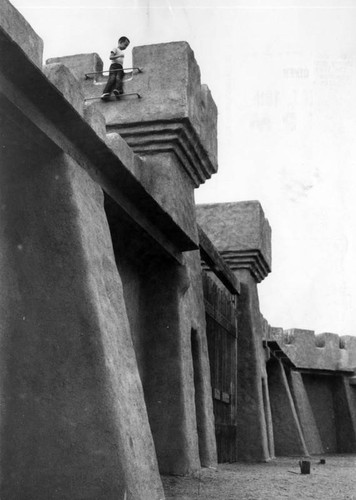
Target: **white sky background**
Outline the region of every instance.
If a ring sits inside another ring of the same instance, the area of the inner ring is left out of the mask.
[[[219,172],[196,192],[197,203],[206,203],[255,199],[260,201],[272,227],[273,271],[259,287],[262,313],[273,326],[293,327],[332,332],[342,335],[356,335],[356,104],[356,0],[44,0],[11,0],[45,42],[45,58],[81,53],[98,52],[108,69],[108,54],[122,34],[130,37],[132,46],[172,41],[185,40],[191,45],[201,70],[202,82],[208,84],[219,109]],[[131,46],[127,53],[125,67],[131,66]]]

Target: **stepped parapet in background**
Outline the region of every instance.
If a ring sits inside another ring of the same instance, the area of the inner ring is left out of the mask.
[[[298,369],[307,369],[337,371],[354,372],[356,365],[356,337],[350,336],[341,336],[331,333],[324,333],[316,335],[314,331],[299,329],[292,329],[284,330],[280,328],[269,328],[266,333],[265,338],[268,341],[275,341],[283,352]]]

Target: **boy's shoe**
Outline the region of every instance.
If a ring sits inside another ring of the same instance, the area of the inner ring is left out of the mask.
[[[116,98],[120,98],[120,95],[123,94],[123,91],[120,91],[116,89],[114,89],[113,92]]]
[[[109,96],[110,98],[110,93],[103,93],[101,97],[102,100],[108,100]]]

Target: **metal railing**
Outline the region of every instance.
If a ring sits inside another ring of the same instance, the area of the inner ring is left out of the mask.
[[[108,73],[112,73],[122,71],[135,71],[135,69],[138,73],[142,73],[143,71],[141,68],[137,67],[133,67],[131,68],[125,68],[112,70],[108,70],[95,72],[91,72],[85,73],[85,79],[89,79],[90,76],[93,75]]]

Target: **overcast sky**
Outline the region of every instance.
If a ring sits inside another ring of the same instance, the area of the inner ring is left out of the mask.
[[[132,46],[171,41],[187,40],[193,49],[202,74],[202,83],[208,84],[219,109],[219,172],[196,192],[196,200],[200,203],[249,200],[259,200],[272,227],[273,271],[259,287],[262,313],[273,326],[305,328],[322,332],[328,331],[342,335],[356,335],[356,121],[356,0],[146,0],[12,0],[15,5],[45,42],[45,58],[80,53],[98,52],[108,68],[108,53],[123,33],[131,39]],[[125,66],[131,65],[129,48]]]

